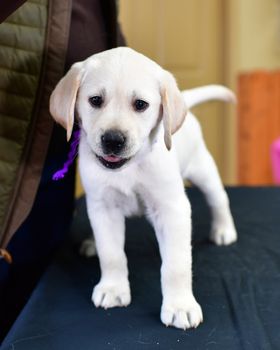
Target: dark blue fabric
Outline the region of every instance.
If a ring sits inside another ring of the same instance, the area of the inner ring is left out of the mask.
[[[0,261],[0,343],[29,297],[33,289],[53,255],[64,240],[65,235],[69,230],[72,215],[74,200],[74,183],[75,175],[74,166],[70,169],[69,173],[62,181],[56,182],[52,181],[52,174],[62,166],[66,159],[69,148],[65,138],[65,132],[60,126],[55,126],[53,132],[40,184],[32,210],[28,217],[15,234],[9,244],[8,249],[13,258],[13,264],[9,265],[2,259]]]
[[[208,241],[210,222],[209,212],[201,195],[196,189],[188,190],[193,209],[193,275],[194,293],[204,312],[204,322],[195,330],[184,331],[173,328],[167,328],[161,324],[159,317],[161,301],[160,280],[160,261],[157,243],[151,226],[143,219],[128,220],[126,250],[128,257],[132,295],[132,304],[126,308],[96,309],[91,302],[92,287],[99,281],[99,267],[97,258],[87,259],[78,256],[73,240],[65,246],[41,280],[24,309],[5,340],[1,349],[30,350],[44,350],[141,349],[182,349],[237,350],[280,349],[280,230],[280,188],[233,188],[228,190],[239,235],[238,243],[228,247],[217,247]],[[74,242],[77,242],[77,235],[90,234],[90,227],[85,212],[85,203],[82,199],[78,204],[77,213],[71,230],[75,237]]]

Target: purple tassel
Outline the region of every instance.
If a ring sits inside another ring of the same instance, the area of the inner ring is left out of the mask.
[[[79,144],[80,136],[80,130],[78,130],[73,133],[73,141],[72,141],[70,146],[70,150],[68,154],[68,158],[66,162],[64,164],[62,169],[55,172],[52,178],[52,180],[57,181],[63,178],[68,171],[70,166],[74,161],[75,158],[77,154],[77,149]]]

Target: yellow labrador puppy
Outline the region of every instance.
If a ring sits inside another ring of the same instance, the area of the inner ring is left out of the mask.
[[[189,201],[184,190],[183,179],[188,179],[202,190],[212,211],[213,220],[211,234],[211,239],[218,245],[229,244],[237,240],[237,236],[230,210],[227,196],[224,190],[214,162],[205,145],[198,122],[189,110],[193,106],[206,100],[217,99],[234,102],[234,95],[226,88],[219,86],[208,86],[191,90],[180,92],[173,76],[147,57],[129,48],[122,47],[106,51],[92,56],[82,62],[76,63],[58,84],[52,94],[50,102],[50,111],[55,120],[67,130],[67,138],[71,137],[75,112],[80,120],[81,136],[79,149],[81,178],[85,189],[88,214],[94,234],[101,268],[101,280],[93,289],[92,300],[95,306],[106,308],[129,305],[131,298],[126,255],[124,251],[125,229],[125,217],[146,214],[154,227],[162,258],[161,281],[163,300],[161,310],[161,319],[164,324],[184,329],[197,326],[203,321],[202,311],[193,294],[192,287],[191,222],[191,210]]]

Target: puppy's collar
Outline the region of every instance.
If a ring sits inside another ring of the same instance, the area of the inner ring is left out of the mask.
[[[64,178],[65,174],[68,172],[69,168],[74,161],[75,157],[77,156],[78,150],[77,151],[78,147],[80,138],[80,130],[78,130],[73,133],[73,139],[70,146],[70,150],[68,154],[67,160],[64,164],[62,168],[54,173],[52,177],[52,180],[57,181],[63,178]]]

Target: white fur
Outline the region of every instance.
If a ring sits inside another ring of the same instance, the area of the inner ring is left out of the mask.
[[[213,98],[232,102],[235,96],[226,88],[219,86],[211,86],[185,91],[178,98],[183,100],[170,107],[173,112],[165,111],[164,97],[161,91],[165,89],[169,106],[178,97],[177,88],[170,75],[154,62],[128,48],[118,48],[91,57],[79,65],[81,73],[76,108],[81,121],[82,129],[79,152],[80,156],[79,166],[83,185],[85,189],[88,213],[94,234],[101,268],[101,280],[94,289],[92,297],[94,304],[105,308],[128,305],[131,300],[126,256],[124,251],[125,229],[124,218],[134,215],[147,215],[154,227],[162,258],[161,277],[163,300],[161,311],[161,319],[164,324],[184,329],[198,326],[203,320],[201,308],[194,297],[192,290],[191,221],[191,210],[188,198],[185,193],[182,179],[188,179],[202,190],[212,211],[213,220],[210,238],[218,245],[233,243],[237,238],[236,232],[229,208],[228,198],[224,190],[215,164],[205,145],[199,124],[193,114],[189,111],[183,125],[184,111],[182,103],[191,106]],[[100,141],[102,133],[111,128],[118,128],[128,136],[128,146],[122,155],[130,159],[124,166],[116,170],[107,169],[97,159],[96,154],[103,156]],[[131,108],[134,95],[150,103],[146,111],[138,113]],[[95,109],[89,105],[87,98],[102,93],[106,96],[103,108]],[[180,128],[172,137],[173,146],[170,151],[166,150],[169,144],[167,127],[170,121],[172,132],[182,124]],[[172,119],[163,125],[162,120],[164,113]],[[179,112],[174,117],[174,110]]]

